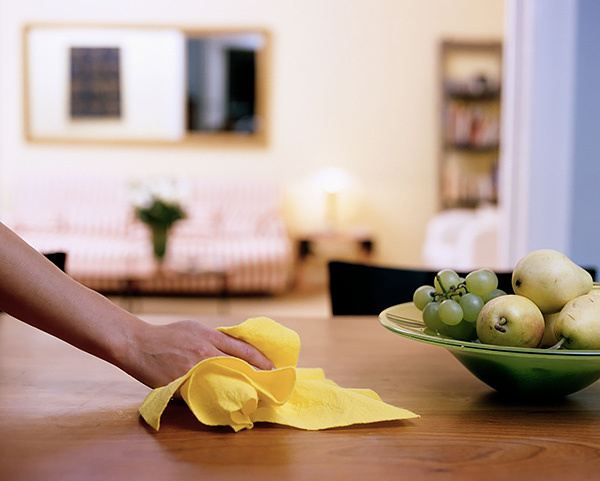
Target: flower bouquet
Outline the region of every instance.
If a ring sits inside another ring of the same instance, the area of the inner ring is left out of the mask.
[[[137,183],[133,185],[131,199],[137,218],[147,225],[151,232],[152,237],[153,251],[160,266],[166,254],[169,231],[175,222],[186,217],[186,213],[182,205],[186,193],[181,183],[161,179],[147,183]]]

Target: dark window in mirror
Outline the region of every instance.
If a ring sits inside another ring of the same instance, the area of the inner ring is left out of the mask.
[[[257,52],[262,46],[264,39],[261,34],[233,34],[231,35],[191,36],[186,37],[187,87],[187,129],[191,132],[226,132],[253,133],[257,131],[256,93],[256,71]]]
[[[228,51],[228,76],[227,121],[226,130],[249,132],[253,132],[255,128],[255,67],[256,55],[254,51],[250,50],[240,50],[232,49]]]

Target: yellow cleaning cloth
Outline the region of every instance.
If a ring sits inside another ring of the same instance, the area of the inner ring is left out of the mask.
[[[270,422],[308,430],[315,430],[346,426],[353,424],[416,418],[417,414],[384,403],[375,392],[367,389],[347,389],[326,378],[322,369],[296,368],[300,347],[300,339],[296,332],[266,317],[249,319],[236,327],[218,328],[222,332],[245,341],[259,349],[276,367],[271,371],[258,371],[245,361],[231,357],[214,357],[200,362],[185,375],[165,386],[153,390],[139,408],[140,416],[157,431],[160,426],[160,417],[171,399],[179,393],[200,422],[212,426],[231,426],[235,432],[245,428],[250,430],[256,422]]]

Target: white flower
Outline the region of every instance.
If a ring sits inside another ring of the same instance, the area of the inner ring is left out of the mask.
[[[153,195],[147,187],[143,185],[137,183],[132,186],[130,190],[130,201],[135,208],[144,209],[150,208],[154,201]]]
[[[148,184],[147,187],[151,196],[155,199],[168,204],[182,204],[188,193],[189,189],[184,183],[173,180],[162,179],[158,179]]]
[[[155,202],[161,202],[170,205],[177,205],[181,206],[189,196],[191,191],[191,186],[189,182],[177,181],[161,178],[150,181],[144,182],[133,182],[130,189],[130,201],[133,206],[138,209],[150,209]]]
[[[164,179],[158,179],[150,186],[150,190],[155,198],[163,201],[164,202],[168,202],[172,199],[173,195],[173,190],[172,183]]]

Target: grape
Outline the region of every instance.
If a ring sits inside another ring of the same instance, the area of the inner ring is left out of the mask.
[[[471,341],[477,338],[476,328],[475,324],[464,320],[458,324],[453,326],[445,326],[444,330],[440,332],[455,339],[465,341]]]
[[[483,299],[485,303],[496,297],[506,295],[506,292],[500,289],[496,288],[489,292]]]
[[[455,325],[459,323],[463,320],[463,311],[459,303],[455,301],[450,299],[446,299],[440,303],[439,311],[439,315],[440,319],[444,324],[449,325]]]
[[[435,277],[434,284],[437,292],[441,293],[445,293],[454,288],[460,283],[460,278],[456,272],[449,269],[445,269],[438,272]]]
[[[425,285],[420,287],[414,292],[413,297],[413,301],[415,305],[418,309],[422,311],[426,305],[434,300],[435,289],[433,286]]]
[[[483,298],[491,291],[497,288],[498,284],[498,279],[495,273],[489,269],[479,269],[468,274],[465,279],[466,286],[468,291],[478,295]]]
[[[460,297],[459,303],[463,311],[465,320],[472,323],[476,322],[478,315],[484,304],[483,299],[479,295],[472,293],[468,293]]]
[[[439,310],[440,302],[429,302],[425,307],[423,311],[423,320],[426,326],[431,329],[435,331],[440,331],[444,325],[441,321],[439,317]]]

